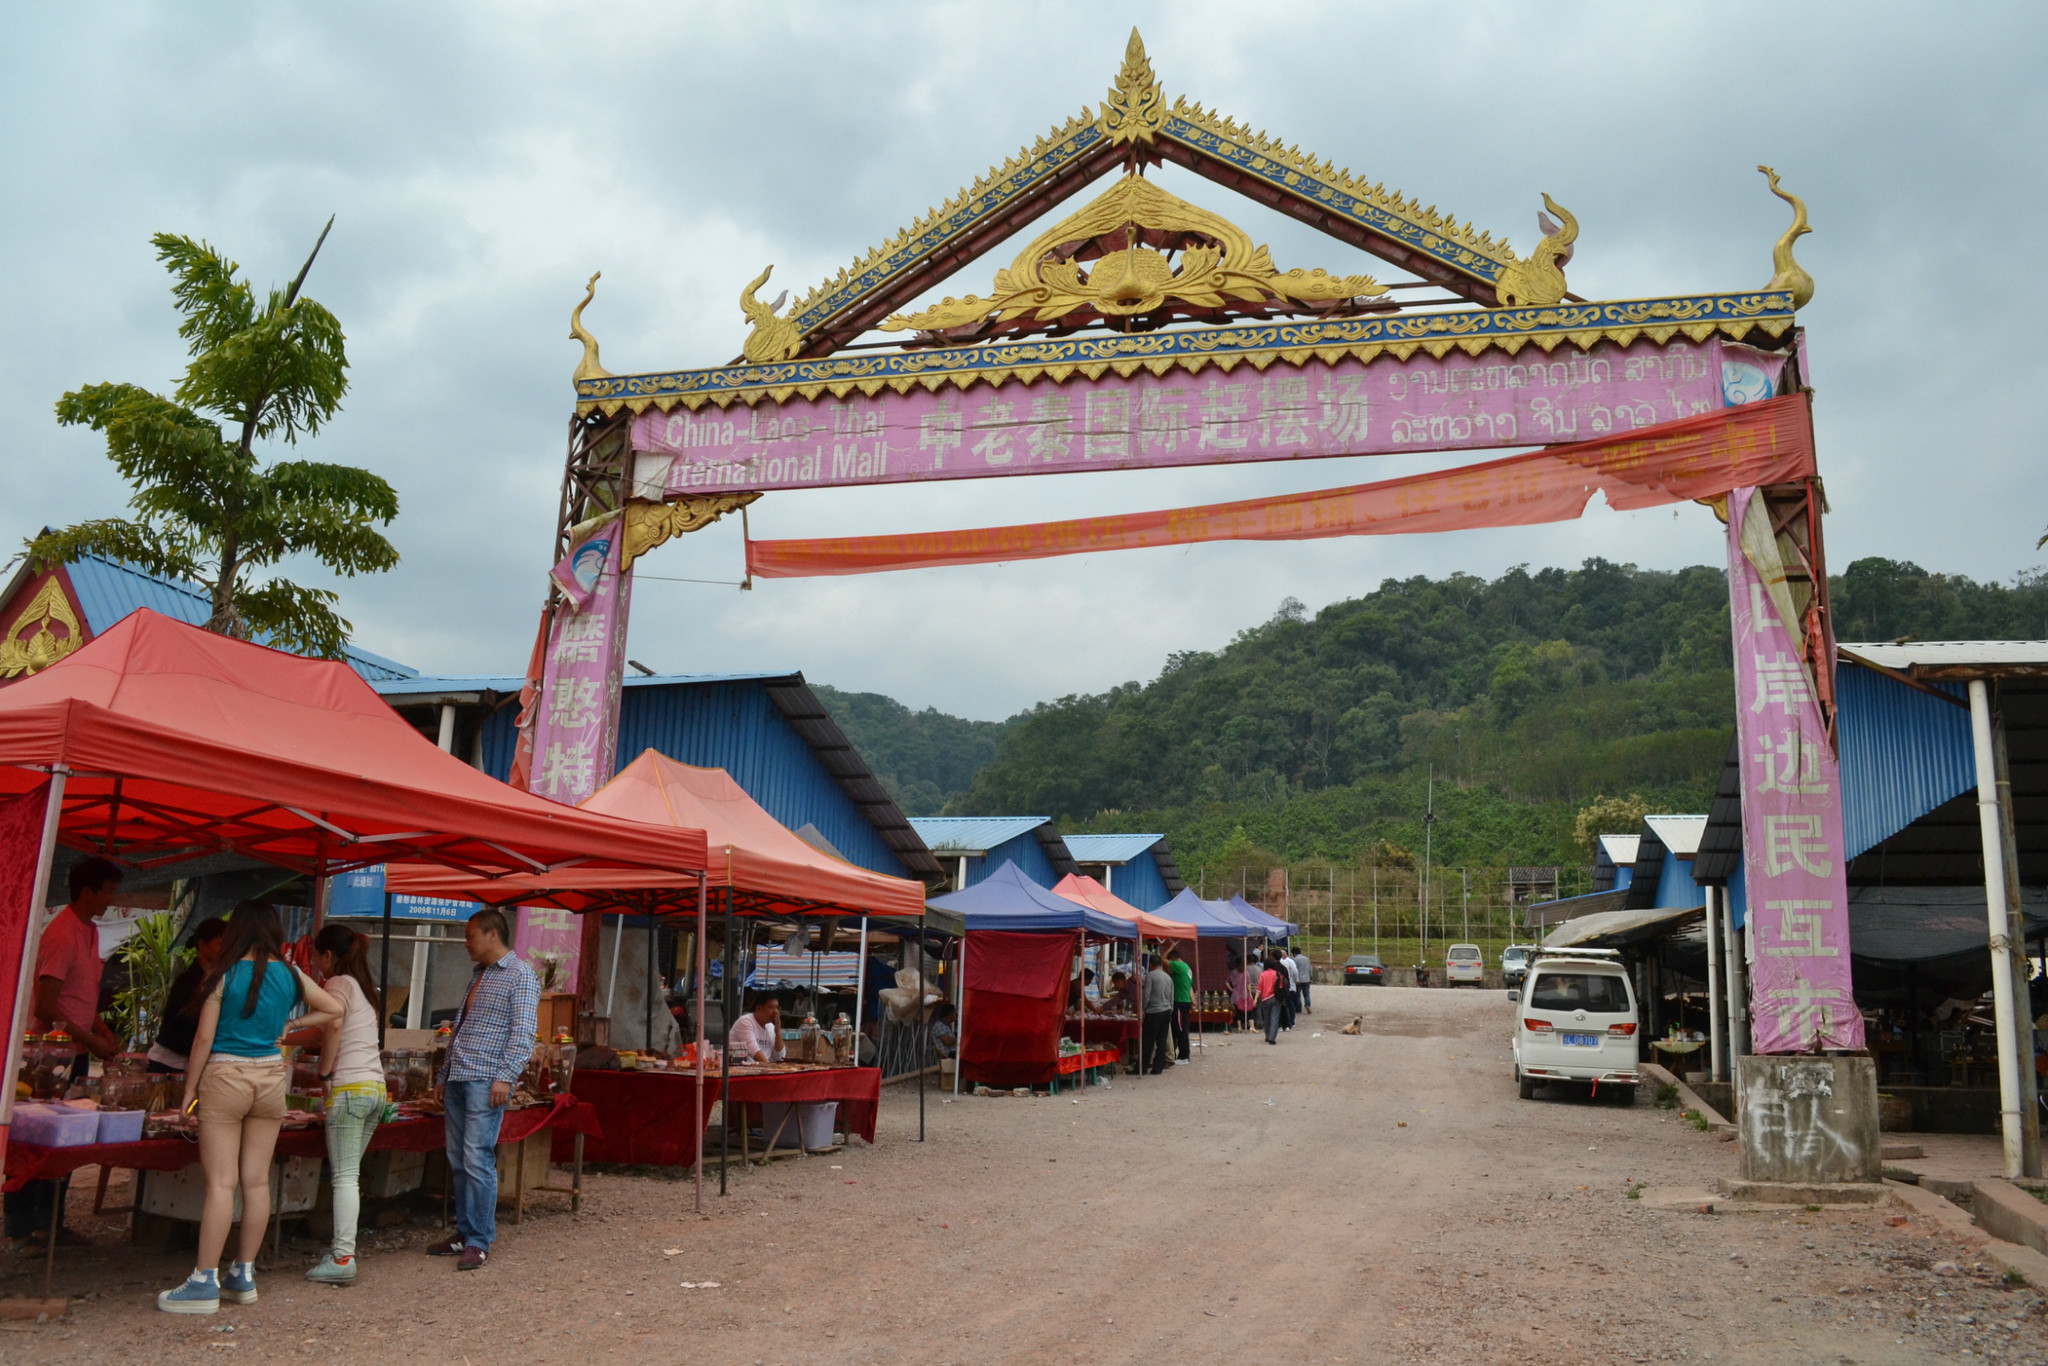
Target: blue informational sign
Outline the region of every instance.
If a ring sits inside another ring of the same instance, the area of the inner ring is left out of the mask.
[[[381,919],[384,913],[384,867],[380,865],[335,876],[330,880],[328,918]],[[457,899],[409,896],[401,894],[392,899],[391,915],[394,921],[462,924],[479,908],[480,903]]]

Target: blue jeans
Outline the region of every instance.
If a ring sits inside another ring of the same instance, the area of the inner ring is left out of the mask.
[[[457,1233],[466,1247],[490,1248],[494,1243],[497,1190],[495,1148],[505,1112],[504,1108],[490,1106],[490,1080],[449,1081],[444,1086],[446,1157],[451,1174]]]

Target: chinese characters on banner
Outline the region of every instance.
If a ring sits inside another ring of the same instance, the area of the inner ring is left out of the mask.
[[[612,776],[617,735],[618,699],[623,668],[631,580],[619,570],[622,541],[620,524],[614,521],[575,547],[553,573],[568,596],[556,607],[548,630],[539,691],[535,699],[529,791],[566,804],[579,804]]]
[[[1783,359],[1717,340],[1699,346],[1680,340],[1502,354],[1392,357],[1324,364],[1217,367],[1072,382],[891,392],[646,411],[632,421],[636,497],[654,499],[727,490],[765,490],[1373,454],[1560,444],[1648,427],[1770,396]]]
[[[1754,488],[1740,488],[1729,496],[1728,550],[1742,789],[1744,866],[1752,958],[1750,965],[1752,1033],[1756,1052],[1767,1054],[1864,1047],[1864,1026],[1852,995],[1843,830],[1837,761],[1825,731],[1811,676],[1802,658],[1799,623],[1785,621],[1789,606],[1766,508]]]
[[[528,906],[518,908],[514,928],[515,949],[543,979],[544,989],[557,992],[570,990],[576,981],[580,952],[581,928],[577,914],[557,907]],[[552,985],[546,983],[547,975],[534,955],[543,952],[559,955],[559,966]]]

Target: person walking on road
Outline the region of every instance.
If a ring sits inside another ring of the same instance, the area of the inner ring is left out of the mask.
[[[1277,950],[1268,950],[1263,968],[1258,976],[1255,1018],[1264,1032],[1266,1043],[1275,1045],[1280,1027],[1281,987],[1285,977],[1279,966]]]
[[[1185,1065],[1191,1061],[1190,1039],[1193,1005],[1193,969],[1183,960],[1180,948],[1176,945],[1168,951],[1166,968],[1173,981],[1172,1038],[1177,1065]]]
[[[181,1314],[215,1314],[223,1296],[243,1305],[258,1301],[254,1269],[271,1207],[270,1171],[277,1138],[286,1109],[289,1073],[278,1044],[290,1015],[303,1002],[302,1026],[320,1029],[342,1018],[343,1004],[286,961],[284,933],[274,906],[245,900],[233,910],[218,959],[201,987],[203,1004],[190,1055],[183,1096],[185,1113],[197,1108],[199,1154],[205,1183],[196,1267],[184,1283],[157,1296],[160,1310]],[[243,1207],[236,1259],[219,1274],[239,1187]]]
[[[1294,1027],[1298,999],[1296,966],[1289,950],[1274,950],[1273,957],[1281,975],[1277,988],[1282,1031],[1290,1031]]]
[[[456,1235],[428,1246],[428,1255],[458,1257],[457,1270],[482,1268],[494,1243],[497,1185],[495,1147],[511,1093],[532,1052],[536,1035],[539,985],[533,970],[509,948],[509,927],[502,912],[486,908],[469,917],[464,944],[475,966],[435,1091],[445,1106],[446,1154],[454,1192]]]
[[[1148,970],[1143,983],[1143,1019],[1141,1037],[1141,1058],[1143,1071],[1153,1075],[1162,1073],[1171,1065],[1170,1030],[1174,1006],[1173,978],[1164,968],[1160,955],[1155,950],[1147,959]]]
[[[1313,964],[1304,947],[1296,949],[1293,961],[1296,971],[1296,986],[1299,996],[1300,1009],[1303,1014],[1312,1014],[1311,989],[1313,974]]]

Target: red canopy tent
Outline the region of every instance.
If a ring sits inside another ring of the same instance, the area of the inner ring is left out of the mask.
[[[71,655],[32,677],[0,688],[0,800],[7,808],[0,866],[0,982],[12,971],[16,993],[4,1074],[16,1070],[35,931],[57,844],[145,869],[211,855],[231,855],[319,876],[375,863],[427,861],[478,870],[625,867],[662,870],[671,878],[695,877],[707,864],[703,831],[653,827],[569,808],[512,789],[442,752],[396,715],[345,663],[307,659],[199,630],[144,609],[136,611]],[[0,1153],[14,1098],[11,1085],[0,1098]],[[41,807],[38,837],[24,814]]]
[[[1197,927],[1189,923],[1171,920],[1143,911],[1115,896],[1092,877],[1071,874],[1066,876],[1051,889],[1055,894],[1091,907],[1105,913],[1136,924],[1143,938],[1196,940]]]

